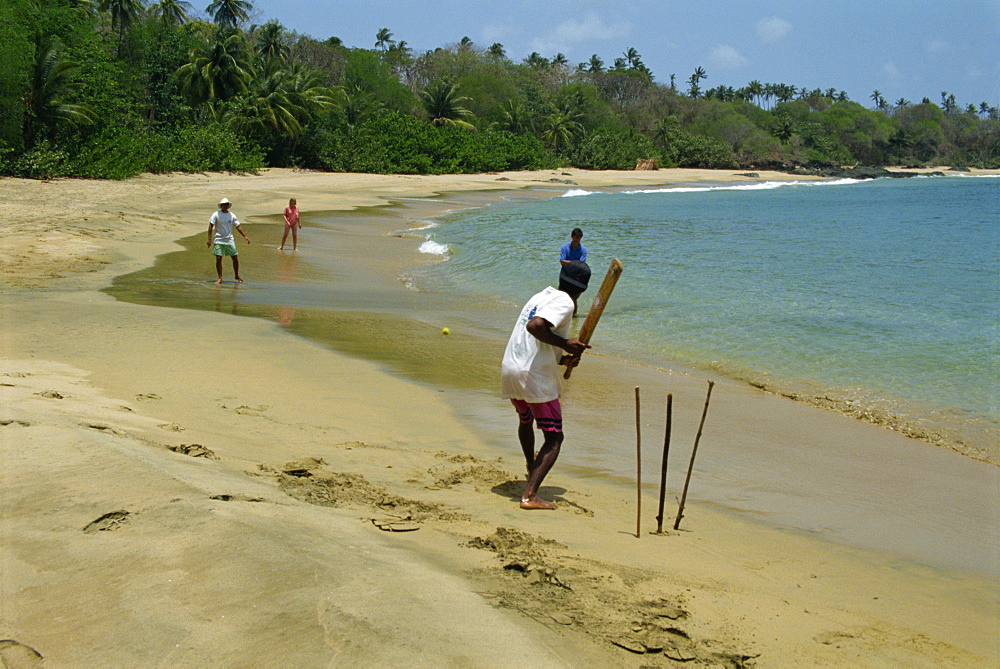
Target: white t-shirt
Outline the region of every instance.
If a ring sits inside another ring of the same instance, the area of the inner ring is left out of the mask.
[[[224,212],[217,210],[210,218],[210,222],[214,227],[214,233],[213,244],[225,244],[235,246],[235,240],[233,232],[233,228],[240,225],[236,216],[231,212]]]
[[[530,403],[544,403],[558,398],[560,393],[560,374],[558,362],[565,351],[556,347],[542,342],[527,331],[526,324],[537,315],[552,324],[554,332],[564,337],[568,336],[571,325],[574,305],[572,299],[568,294],[553,287],[549,287],[532,297],[522,309],[510,337],[504,354],[501,371],[501,390],[503,398],[523,400]]]

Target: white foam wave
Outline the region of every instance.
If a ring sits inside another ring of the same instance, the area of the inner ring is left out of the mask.
[[[590,195],[595,194],[595,192],[582,189],[573,189],[568,191],[559,197],[576,197]]]
[[[446,244],[440,244],[429,239],[422,243],[418,250],[423,253],[445,256],[449,251],[449,246]]]
[[[415,231],[421,231],[437,227],[440,225],[435,221],[414,221],[414,223],[424,223],[419,227],[412,228],[408,231],[412,232]]]
[[[827,181],[767,181],[758,183],[717,186],[697,186],[675,187],[622,191],[622,194],[692,193],[722,191],[744,191],[771,190],[786,187],[816,187],[846,185],[860,183],[860,180],[845,178]]]

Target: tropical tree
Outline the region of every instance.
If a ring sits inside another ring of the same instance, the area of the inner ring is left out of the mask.
[[[172,27],[182,25],[187,21],[188,13],[191,10],[192,4],[186,0],[160,0],[151,5],[154,14],[160,17],[164,27]]]
[[[874,108],[880,110],[886,108],[886,102],[884,98],[878,90],[874,90],[870,97],[874,104]]]
[[[542,128],[541,139],[549,147],[556,150],[563,149],[571,145],[576,136],[583,132],[583,127],[579,120],[580,114],[576,112],[556,109],[545,116],[542,120]]]
[[[442,80],[437,80],[420,93],[420,98],[432,124],[459,127],[470,129],[475,127],[465,119],[472,117],[472,112],[462,105],[472,100],[467,97],[459,95],[457,84]]]
[[[22,129],[25,148],[32,148],[42,128],[51,128],[61,123],[71,126],[90,125],[96,121],[96,112],[87,104],[69,102],[70,97],[81,88],[82,84],[77,78],[82,68],[75,62],[62,58],[55,43],[49,40],[39,43],[36,51],[38,55],[33,68],[30,84],[22,100],[25,110],[25,121]]]
[[[523,101],[512,99],[500,106],[500,120],[497,124],[502,128],[515,133],[525,133],[533,131],[534,127],[533,118]]]
[[[271,69],[286,61],[290,51],[290,47],[285,40],[284,29],[279,22],[272,20],[262,26],[257,27],[253,32],[254,44],[254,50],[263,62]]]
[[[207,7],[208,13],[211,14],[216,24],[221,27],[234,29],[241,23],[248,21],[254,4],[249,0],[213,0]]]
[[[634,67],[636,63],[640,62],[640,56],[635,48],[629,47],[623,54],[625,58],[629,65]]]
[[[101,11],[110,12],[112,20],[112,28],[118,32],[119,38],[119,44],[123,43],[125,39],[125,35],[135,21],[140,15],[143,9],[144,4],[142,0],[101,0],[99,7]]]
[[[506,58],[506,53],[504,48],[502,44],[497,42],[491,45],[488,50],[489,54],[498,60]]]
[[[588,62],[588,72],[593,73],[601,73],[604,69],[604,65],[603,61],[597,54],[593,54]]]
[[[226,110],[226,121],[229,126],[242,133],[283,138],[294,140],[300,136],[305,125],[315,114],[335,107],[333,91],[322,85],[322,75],[299,64],[264,75],[256,79],[248,91],[233,102]]]
[[[700,94],[700,81],[708,77],[703,67],[698,66],[688,80],[689,86],[689,97],[697,99]]]
[[[227,36],[217,35],[214,41],[192,49],[189,56],[189,62],[181,67],[177,72],[181,92],[190,103],[195,106],[210,102],[229,100],[245,90],[253,79],[253,72],[250,54],[243,33],[235,32]]]
[[[375,46],[385,51],[396,42],[392,38],[393,33],[387,28],[382,28],[377,33]]]

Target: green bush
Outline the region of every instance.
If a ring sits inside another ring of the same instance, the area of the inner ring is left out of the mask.
[[[660,158],[659,153],[648,138],[632,128],[602,128],[587,136],[575,145],[568,157],[571,165],[584,169],[605,170],[634,170],[637,159]]]
[[[308,146],[302,152],[305,160],[327,171],[414,174],[469,173],[544,168],[553,164],[552,158],[545,153],[540,142],[532,136],[517,135],[504,131],[476,131],[453,127],[431,125],[407,115],[387,113],[370,117],[352,132],[327,128],[312,128],[301,144]]]

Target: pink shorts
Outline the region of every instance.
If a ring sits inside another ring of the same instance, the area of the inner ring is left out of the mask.
[[[521,424],[529,424],[534,420],[541,431],[562,433],[562,423],[561,406],[558,398],[544,403],[530,403],[516,399],[510,399],[511,402],[517,411]]]

